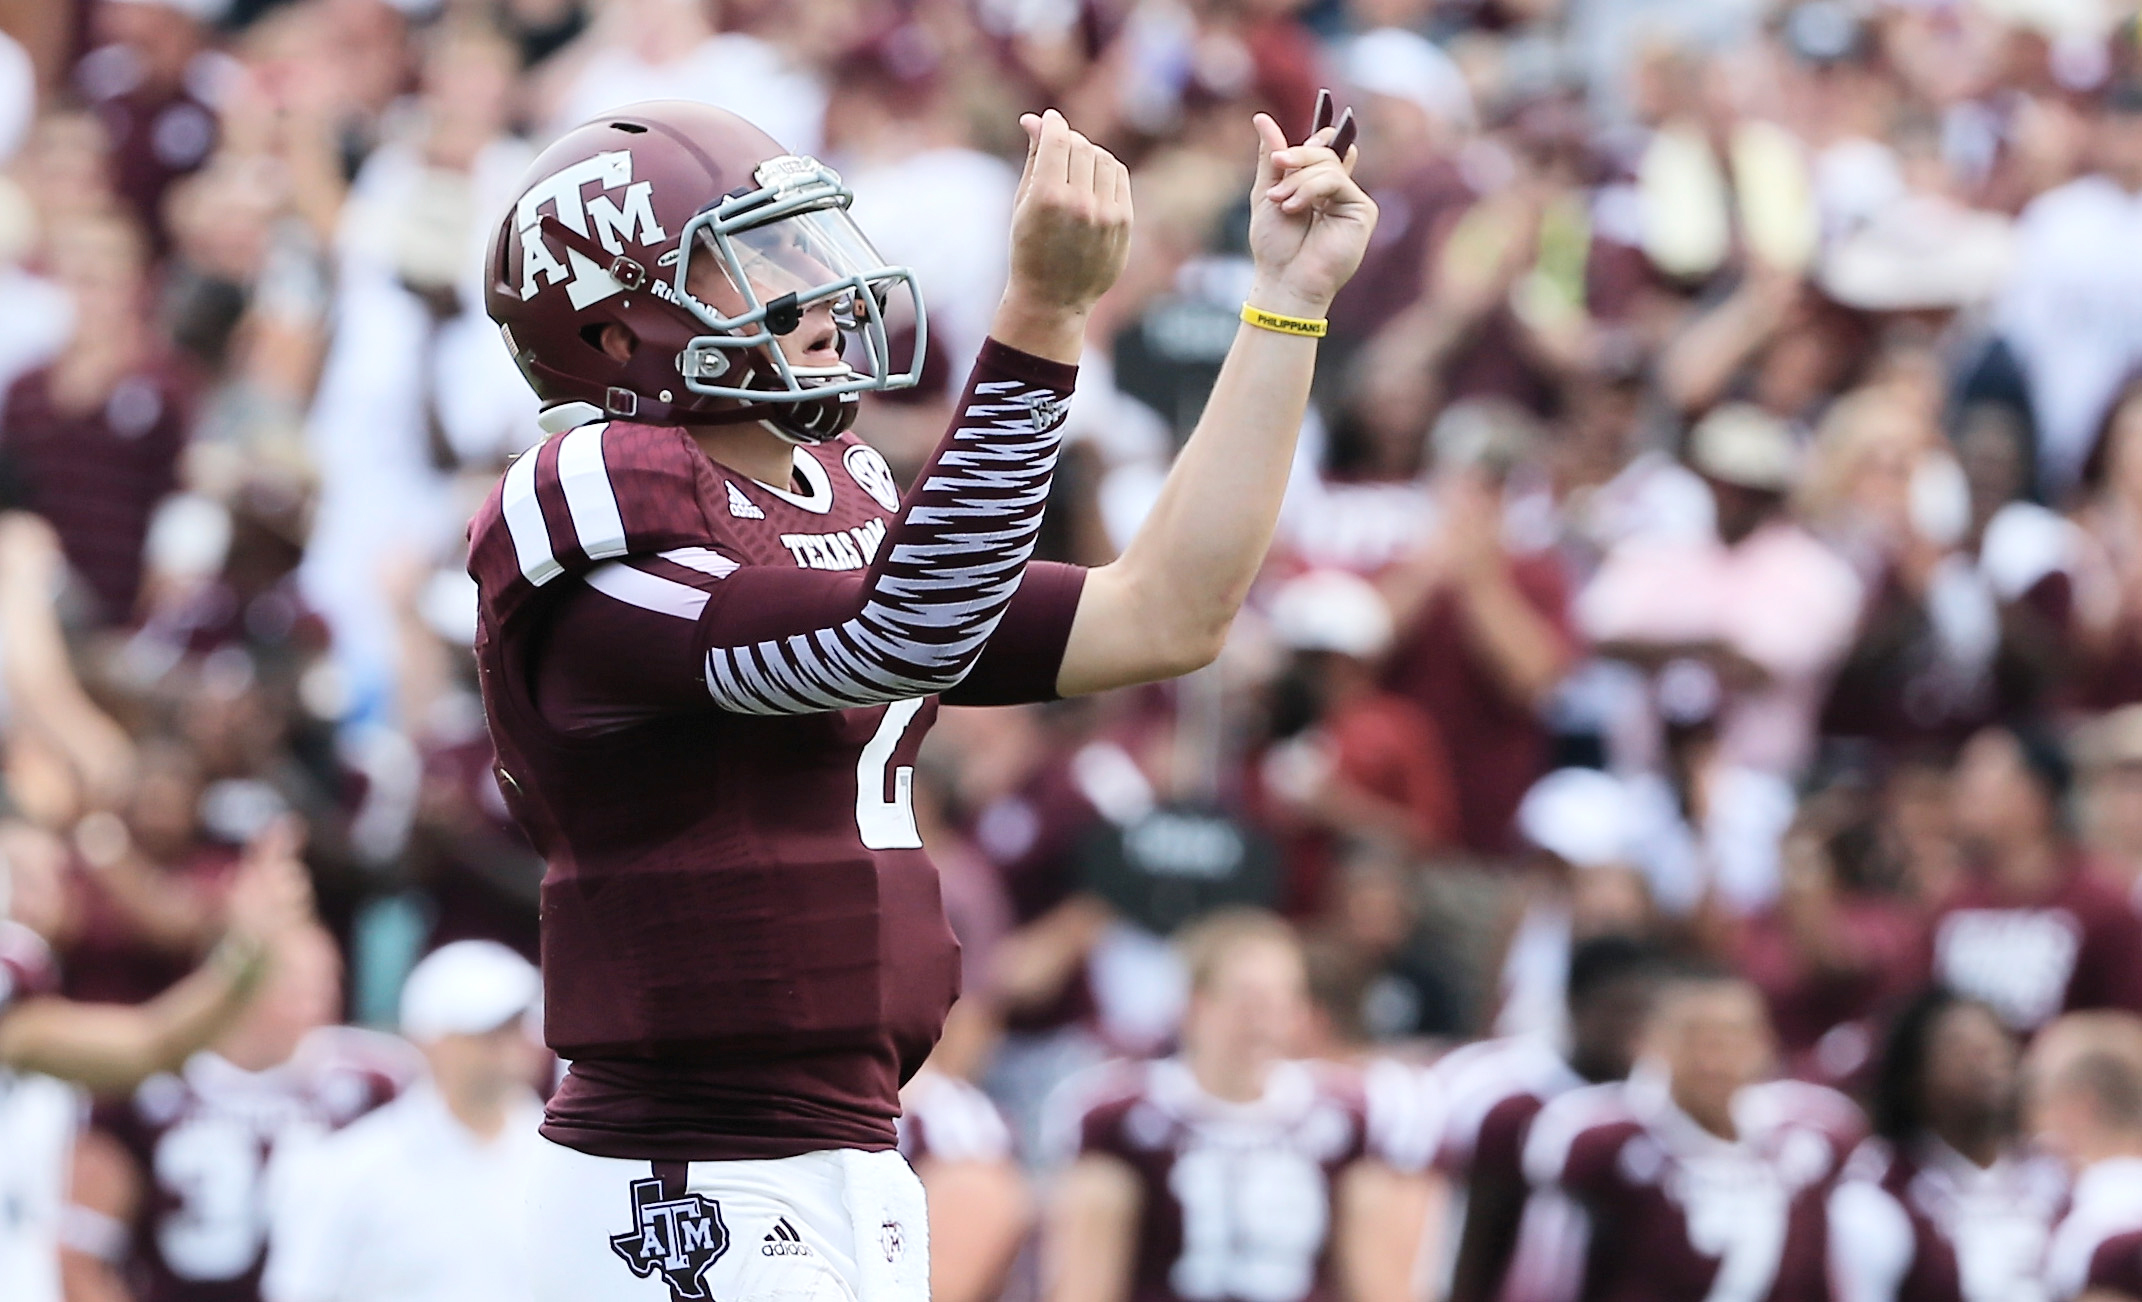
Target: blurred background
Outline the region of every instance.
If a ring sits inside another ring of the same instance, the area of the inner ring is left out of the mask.
[[[506,818],[474,685],[463,526],[508,459],[538,439],[534,405],[481,309],[478,254],[533,153],[567,126],[629,100],[682,96],[731,108],[840,170],[881,253],[918,271],[931,311],[929,382],[867,405],[857,428],[906,477],[929,454],[1002,286],[1022,112],[1053,104],[1132,167],[1138,216],[1130,268],[1094,316],[1042,553],[1103,564],[1141,521],[1237,327],[1254,110],[1301,132],[1325,84],[1361,118],[1359,173],[1383,211],[1368,262],[1336,304],[1277,548],[1221,663],[1178,684],[1037,708],[945,711],[916,774],[916,805],[965,949],[967,990],[939,1063],[1006,1117],[1003,1155],[1047,1189],[1049,1096],[1083,1068],[1170,1051],[1192,992],[1172,933],[1218,907],[1269,909],[1299,938],[1312,1010],[1289,1054],[1422,1068],[1456,1045],[1508,1035],[1567,1045],[1572,954],[1605,936],[1736,972],[1763,997],[1780,1073],[1853,1091],[1869,1085],[1890,1016],[1935,981],[1990,1008],[2015,1039],[2074,1009],[2142,1009],[2142,55],[2134,3],[2091,0],[0,0],[0,508],[0,741],[14,914],[51,943],[72,999],[138,1002],[167,987],[206,951],[241,847],[286,812],[305,821],[305,865],[341,967],[339,1021],[390,1030],[410,967],[450,941],[492,940],[535,959],[538,862]],[[1415,1296],[1442,1296],[1441,1204],[1427,1208]],[[970,1296],[1039,1289],[1028,1249]]]

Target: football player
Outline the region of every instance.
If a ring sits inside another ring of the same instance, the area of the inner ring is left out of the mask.
[[[1574,1090],[1550,1102],[1533,1121],[1523,1160],[1535,1190],[1504,1297],[1530,1302],[1571,1298],[1591,1302],[1829,1302],[1824,1224],[1825,1201],[1846,1156],[1865,1131],[1855,1105],[1832,1090],[1793,1081],[1767,1081],[1774,1061],[1774,1040],[1760,993],[1740,977],[1702,971],[1677,976],[1660,991],[1636,1069],[1627,1081]]]
[[[150,1077],[128,1098],[98,1107],[76,1150],[62,1270],[72,1302],[257,1302],[269,1227],[270,1161],[288,1159],[290,1149],[317,1140],[392,1098],[422,1071],[414,1050],[394,1037],[334,1024],[341,1009],[340,959],[332,939],[317,925],[290,930],[277,941],[274,970],[255,1003],[211,1048],[192,1055],[179,1070]]]
[[[2068,1165],[2074,1180],[2070,1204],[2054,1230],[2046,1253],[2045,1280],[2048,1296],[2064,1301],[2098,1291],[2119,1297],[2136,1281],[2133,1253],[2142,1247],[2142,1019],[2125,1012],[2099,1011],[2067,1015],[2045,1028],[2031,1047],[2026,1070],[2026,1104],[2033,1134]]]
[[[2067,1181],[2056,1160],[2023,1146],[2018,1134],[2019,1050],[1994,1009],[1937,987],[1920,996],[1897,1017],[1881,1060],[1871,1105],[1874,1135],[1858,1148],[1829,1204],[1829,1242],[1839,1302],[2045,1302],[2042,1276],[2048,1234],[2067,1197]]]
[[[46,834],[23,824],[0,824],[0,1156],[0,1296],[11,1302],[56,1302],[62,1293],[58,1267],[66,1176],[80,1103],[70,1083],[108,1092],[130,1090],[154,1073],[174,1067],[230,1025],[257,993],[268,966],[268,943],[309,913],[309,887],[296,856],[295,827],[277,825],[249,846],[227,900],[224,939],[201,967],[146,1004],[126,1007],[80,1003],[56,996],[60,975],[44,936],[57,931],[64,908],[61,872],[65,851]]]
[[[1270,540],[1330,299],[1359,263],[1376,211],[1350,177],[1352,121],[1331,122],[1327,99],[1315,133],[1296,145],[1260,115],[1245,325],[1147,523],[1116,563],[1090,571],[1030,564],[1089,313],[1124,264],[1131,216],[1128,171],[1053,112],[1023,118],[1030,149],[1015,199],[1009,284],[945,439],[903,500],[883,457],[848,433],[861,393],[912,383],[924,348],[900,365],[891,338],[927,326],[911,272],[884,264],[845,212],[851,196],[832,171],[721,110],[668,101],[627,107],[565,134],[536,159],[487,256],[487,302],[554,435],[514,463],[472,524],[470,566],[481,594],[478,662],[506,800],[549,864],[541,898],[547,1039],[572,1067],[548,1107],[531,1208],[543,1299],[923,1298],[929,1280],[923,1190],[894,1148],[899,1085],[925,1058],[957,989],[956,953],[910,803],[915,752],[940,703],[1025,702],[1164,678],[1213,660]],[[803,1250],[759,1253],[771,1233]]]
[[[1466,1189],[1457,1257],[1447,1302],[1493,1302],[1499,1295],[1516,1243],[1527,1190],[1521,1154],[1531,1123],[1549,1100],[1586,1085],[1621,1080],[1628,1074],[1650,1003],[1664,966],[1653,948],[1624,936],[1610,935],[1583,941],[1571,953],[1567,983],[1570,1040],[1566,1051],[1542,1035],[1509,1036],[1459,1048],[1431,1069],[1447,1110],[1437,1163]]]
[[[1044,1241],[1045,1293],[1051,1302],[1302,1302],[1343,1297],[1355,1302],[1406,1302],[1422,1229],[1408,1180],[1375,1152],[1361,1082],[1338,1069],[1289,1059],[1309,1016],[1306,969],[1294,932],[1277,918],[1247,910],[1226,910],[1192,925],[1181,941],[1192,987],[1179,1056],[1153,1062],[1105,1066],[1066,1085],[1057,1143],[1077,1155],[1062,1177]]]

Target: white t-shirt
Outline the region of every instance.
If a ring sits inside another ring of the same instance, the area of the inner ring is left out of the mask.
[[[0,1071],[0,1297],[12,1302],[59,1302],[62,1294],[58,1272],[58,1255],[68,1160],[82,1102],[77,1090],[52,1078]],[[0,985],[9,979],[0,969]]]
[[[789,65],[777,49],[756,37],[734,32],[711,36],[685,54],[658,64],[646,62],[630,49],[614,47],[593,54],[570,85],[549,124],[551,136],[559,135],[601,114],[632,102],[677,98],[708,104],[743,115],[793,154],[816,154],[821,144],[826,94],[813,75]]]
[[[2081,1173],[2075,1183],[2068,1213],[2054,1229],[2046,1256],[2045,1277],[2054,1298],[2073,1298],[2083,1290],[2096,1251],[2107,1239],[2142,1228],[2142,1158],[2122,1157],[2096,1162]]]
[[[2049,191],[2032,202],[2019,219],[2017,257],[2007,292],[1998,307],[1998,325],[2029,380],[2040,445],[2040,487],[2056,497],[2074,483],[2090,451],[2108,402],[2142,353],[2142,200],[2101,176],[2087,176]]]
[[[524,1223],[525,1192],[541,1142],[537,1132],[542,1109],[533,1095],[514,1108],[502,1133],[486,1142],[456,1120],[434,1089],[427,1084],[272,1170],[270,1249],[261,1291],[268,1302],[522,1302],[534,1293]]]

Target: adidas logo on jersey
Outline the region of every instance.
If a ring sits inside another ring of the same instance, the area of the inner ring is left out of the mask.
[[[729,511],[733,517],[743,519],[765,519],[764,511],[743,494],[741,490],[732,482],[725,480]]]
[[[779,1218],[776,1223],[774,1230],[766,1235],[762,1244],[762,1255],[770,1257],[789,1256],[811,1256],[811,1250],[801,1239],[799,1234],[785,1218]]]

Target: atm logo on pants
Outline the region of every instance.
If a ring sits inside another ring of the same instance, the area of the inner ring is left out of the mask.
[[[609,1238],[610,1246],[636,1275],[643,1278],[659,1273],[676,1299],[712,1300],[702,1280],[707,1270],[729,1249],[729,1236],[717,1203],[693,1192],[674,1199],[665,1199],[660,1179],[635,1180],[631,1186],[635,1230]]]

